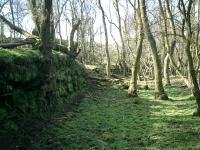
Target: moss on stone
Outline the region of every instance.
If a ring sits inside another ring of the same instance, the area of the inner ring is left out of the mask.
[[[43,57],[39,50],[23,49],[0,49],[0,99],[1,97],[0,106],[1,112],[9,112],[11,115],[15,113],[15,116],[20,117],[28,113],[36,113],[37,107],[36,103],[37,99],[37,95],[39,88],[39,69],[41,64],[43,60]],[[70,95],[74,94],[80,89],[84,86],[85,82],[84,77],[84,66],[75,61],[73,62],[69,62],[68,56],[64,53],[53,51],[53,63],[55,67],[55,71],[54,73],[57,83],[55,89],[56,94],[59,108],[65,103],[68,103]]]

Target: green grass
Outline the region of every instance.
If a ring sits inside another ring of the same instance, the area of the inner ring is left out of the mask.
[[[94,92],[89,93],[84,100],[76,110],[76,111],[67,113],[60,117],[56,118],[56,121],[45,128],[35,138],[30,149],[39,149],[43,150],[47,149],[64,150],[124,150],[151,150],[164,149],[169,150],[178,149],[183,150],[196,149],[200,149],[200,118],[196,117],[192,117],[192,114],[195,110],[196,105],[194,99],[191,95],[190,91],[186,88],[170,87],[167,88],[167,92],[171,100],[166,101],[156,100],[153,99],[154,95],[154,91],[151,89],[147,91],[143,90],[139,91],[139,96],[141,97],[135,98],[127,97],[127,91],[116,87],[111,87],[105,86]]]

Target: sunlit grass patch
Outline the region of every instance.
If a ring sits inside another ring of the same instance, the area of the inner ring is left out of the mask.
[[[127,96],[127,90],[116,87],[108,86],[109,87],[104,87],[93,93],[82,102],[74,115],[77,116],[70,120],[66,120],[57,126],[48,127],[48,130],[44,130],[33,146],[33,148],[49,149],[56,145],[60,149],[80,150],[85,149],[103,150],[102,149],[110,150],[114,149],[119,150],[130,150],[134,149],[142,150],[150,149],[148,150],[165,149],[171,150],[176,149],[200,149],[200,118],[196,117],[192,117],[192,113],[195,109],[196,105],[194,100],[191,96],[191,92],[187,88],[167,87],[167,92],[170,97],[170,100],[164,101],[154,99],[154,91],[152,87],[150,90],[139,90],[139,97],[133,98]],[[51,142],[49,143],[49,138]]]

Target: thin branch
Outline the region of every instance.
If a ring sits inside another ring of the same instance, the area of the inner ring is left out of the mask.
[[[56,19],[55,24],[55,28],[57,28],[57,26],[60,20],[60,18],[64,10],[64,6],[67,4],[68,0],[64,0],[66,1],[63,3],[61,7],[61,12],[58,8],[58,14],[57,18],[59,19]],[[58,1],[57,0],[57,5],[58,5]],[[59,7],[60,6],[58,6],[58,7]]]
[[[0,4],[0,14],[3,8],[9,1],[10,0],[5,1],[3,4]]]
[[[111,22],[113,21],[109,19],[107,15],[105,15],[105,16],[110,24],[114,25],[118,30],[120,28],[113,22]]]

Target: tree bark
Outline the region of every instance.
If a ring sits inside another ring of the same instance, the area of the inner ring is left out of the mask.
[[[148,39],[150,46],[151,46],[151,50],[153,58],[154,69],[155,83],[155,98],[158,99],[167,100],[168,98],[168,97],[164,90],[162,81],[161,70],[161,62],[158,55],[157,49],[156,42],[151,32],[147,15],[146,9],[145,0],[140,0],[140,8],[142,20],[146,36]]]
[[[130,82],[130,85],[128,91],[128,95],[135,97],[137,97],[138,96],[137,91],[137,76],[140,64],[140,62],[142,51],[142,47],[144,36],[143,27],[142,23],[141,14],[139,9],[138,7],[137,14],[137,27],[138,25],[137,30],[138,33],[137,34],[138,36],[136,50],[136,57],[133,64],[132,70],[132,74]]]
[[[38,110],[41,116],[42,116],[42,112],[48,112],[53,109],[54,104],[55,100],[55,92],[54,94],[55,86],[55,79],[53,74],[54,70],[54,68],[52,62],[53,57],[52,56],[52,52],[54,40],[54,29],[52,17],[53,16],[52,5],[52,0],[45,0],[44,3],[43,14],[43,18],[41,22],[40,32],[41,44],[40,50],[42,53],[44,58],[41,66],[40,77],[40,91],[38,94]]]

